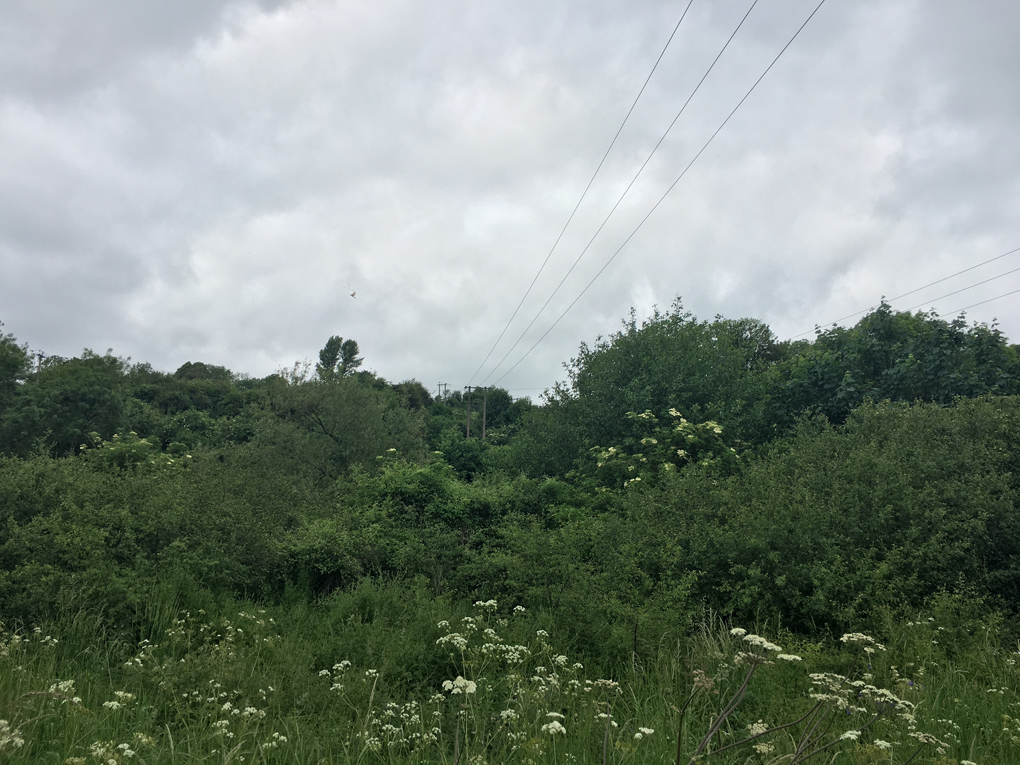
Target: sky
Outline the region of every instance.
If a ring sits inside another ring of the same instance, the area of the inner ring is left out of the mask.
[[[172,371],[187,361],[202,361],[260,377],[314,358],[332,334],[358,340],[366,367],[393,381],[417,378],[429,388],[495,384],[535,400],[564,373],[579,347],[618,331],[632,307],[639,322],[678,300],[699,319],[753,317],[768,323],[779,339],[813,336],[815,325],[850,324],[885,296],[896,310],[935,310],[949,318],[968,305],[967,321],[996,322],[1012,343],[1020,341],[1020,292],[1019,261],[1020,216],[1020,5],[1012,0],[826,0],[780,56],[819,0],[629,0],[407,1],[7,0],[0,4],[0,322],[31,349],[69,357],[88,347]]]

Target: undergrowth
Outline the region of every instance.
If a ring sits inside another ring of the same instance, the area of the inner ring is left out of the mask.
[[[117,630],[100,616],[83,611],[37,627],[5,625],[0,639],[0,759],[12,763],[378,763],[737,763],[844,762],[855,763],[1008,763],[1020,760],[1017,646],[995,618],[959,625],[935,611],[904,621],[890,619],[875,638],[857,633],[813,642],[787,634],[760,636],[709,618],[692,634],[607,675],[584,665],[547,614],[485,600],[469,605],[428,597],[411,586],[367,584],[312,604],[300,602],[265,608],[229,601],[192,611],[166,596],[149,603],[141,628]]]

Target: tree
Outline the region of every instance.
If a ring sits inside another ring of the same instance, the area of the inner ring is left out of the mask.
[[[38,375],[32,375],[18,389],[14,400],[0,418],[0,448],[13,453],[26,454],[38,439],[42,439],[58,455],[75,453],[83,443],[90,443],[94,432],[107,441],[123,425],[125,374],[128,363],[109,352],[101,356],[87,349],[78,358],[68,359],[52,356],[43,361]]]
[[[206,364],[202,362],[189,362],[182,365],[174,374],[175,378],[186,380],[213,380],[231,382],[233,378],[232,373],[227,368],[220,366]]]
[[[319,379],[325,382],[331,382],[350,375],[362,365],[363,359],[358,356],[359,350],[358,343],[352,339],[345,340],[339,336],[331,336],[319,354],[319,362],[316,366],[316,372]]]
[[[27,346],[18,344],[13,334],[0,332],[0,414],[4,411],[13,401],[20,383],[24,381],[29,372],[30,364]],[[4,325],[0,321],[0,331]]]
[[[413,410],[426,409],[432,405],[433,399],[423,384],[416,380],[411,379],[395,384],[390,387],[403,399],[408,407]]]
[[[586,447],[619,443],[637,434],[627,412],[664,412],[672,406],[690,421],[701,422],[711,420],[720,423],[733,438],[756,444],[770,437],[766,400],[769,386],[768,371],[785,352],[766,324],[753,319],[698,321],[676,300],[668,313],[656,312],[639,326],[632,312],[623,329],[606,339],[599,338],[592,348],[583,343],[576,358],[567,366],[570,386],[557,386],[549,400],[560,405],[554,410],[556,418],[563,418],[579,430]]]
[[[866,400],[918,401],[950,404],[958,397],[971,398],[987,394],[1014,395],[1020,392],[1020,358],[995,326],[978,325],[968,328],[962,316],[948,323],[934,314],[895,312],[885,302],[850,328],[834,327],[817,335],[815,342],[777,367],[774,394],[777,418],[789,420],[802,412],[825,415],[832,422],[841,423]]]
[[[267,410],[256,426],[253,448],[271,463],[271,469],[305,474],[318,481],[333,481],[357,465],[368,468],[374,466],[379,456],[393,452],[413,460],[424,455],[422,414],[408,409],[390,388],[379,390],[355,376],[339,376],[329,383],[317,380],[289,384],[282,380],[266,389]]]

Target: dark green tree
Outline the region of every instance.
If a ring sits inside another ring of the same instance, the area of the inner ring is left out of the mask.
[[[12,403],[19,385],[26,379],[30,369],[30,360],[27,346],[17,344],[16,338],[12,334],[0,332],[0,415]],[[0,331],[4,325],[0,321]]]
[[[433,404],[433,399],[423,384],[416,380],[408,380],[392,385],[392,389],[403,399],[408,407],[415,410],[424,409],[429,407]]]
[[[208,380],[231,381],[233,376],[229,369],[221,366],[212,365],[208,365],[202,362],[189,362],[184,363],[174,374],[174,377],[183,380]]]
[[[358,343],[352,339],[345,340],[339,336],[331,336],[319,354],[319,361],[316,367],[316,374],[321,381],[331,382],[352,374],[362,365],[363,359],[358,356],[359,350]]]
[[[0,418],[0,441],[5,451],[24,455],[41,439],[56,455],[76,453],[82,444],[91,443],[93,432],[106,441],[123,425],[125,373],[128,363],[109,352],[101,356],[86,349],[79,357],[68,359],[54,356],[45,359],[37,375],[31,375],[18,389],[14,400]]]
[[[410,459],[423,457],[422,415],[403,406],[398,395],[388,388],[379,390],[355,376],[346,376],[331,381],[288,382],[282,379],[266,389],[266,413],[257,425],[252,448],[269,463],[269,469],[306,475],[317,481],[332,481],[356,466],[373,467],[378,457],[392,450]]]
[[[583,343],[577,356],[567,366],[569,385],[557,386],[550,396],[551,414],[576,430],[585,447],[620,443],[639,434],[627,412],[664,412],[673,407],[691,422],[716,421],[737,441],[760,443],[771,435],[767,404],[769,368],[786,352],[766,325],[753,319],[698,321],[676,300],[668,313],[656,312],[639,326],[633,313],[622,330],[590,347]]]
[[[948,323],[934,314],[895,312],[885,302],[850,328],[836,327],[818,334],[814,342],[777,368],[774,398],[778,419],[788,422],[801,413],[822,414],[834,423],[841,423],[866,400],[919,401],[950,405],[956,397],[970,398],[986,394],[1013,395],[1020,393],[1020,357],[995,326],[975,325],[969,328],[962,316]]]

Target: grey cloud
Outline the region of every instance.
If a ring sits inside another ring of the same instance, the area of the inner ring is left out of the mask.
[[[67,354],[85,345],[114,349],[166,368],[199,358],[260,375],[314,354],[331,333],[358,338],[370,366],[389,377],[467,383],[531,281],[683,8],[682,2],[529,2],[505,6],[469,2],[341,4],[313,1],[284,4],[183,3],[109,4],[22,3],[0,10],[4,81],[0,88],[0,319],[31,344]],[[1019,54],[1011,44],[1020,22],[1009,4],[875,2],[826,5],[761,86],[633,240],[535,352],[502,382],[521,389],[551,384],[581,342],[614,331],[632,303],[642,315],[680,295],[699,317],[756,315],[790,335],[1002,251],[1016,230],[1019,138],[1013,135],[1018,97],[1009,84]],[[555,320],[612,254],[815,5],[801,1],[758,6],[611,223],[495,379]],[[573,261],[749,4],[696,2],[586,202],[494,357],[500,359]],[[1004,328],[1020,333],[1020,315],[1006,303]]]

